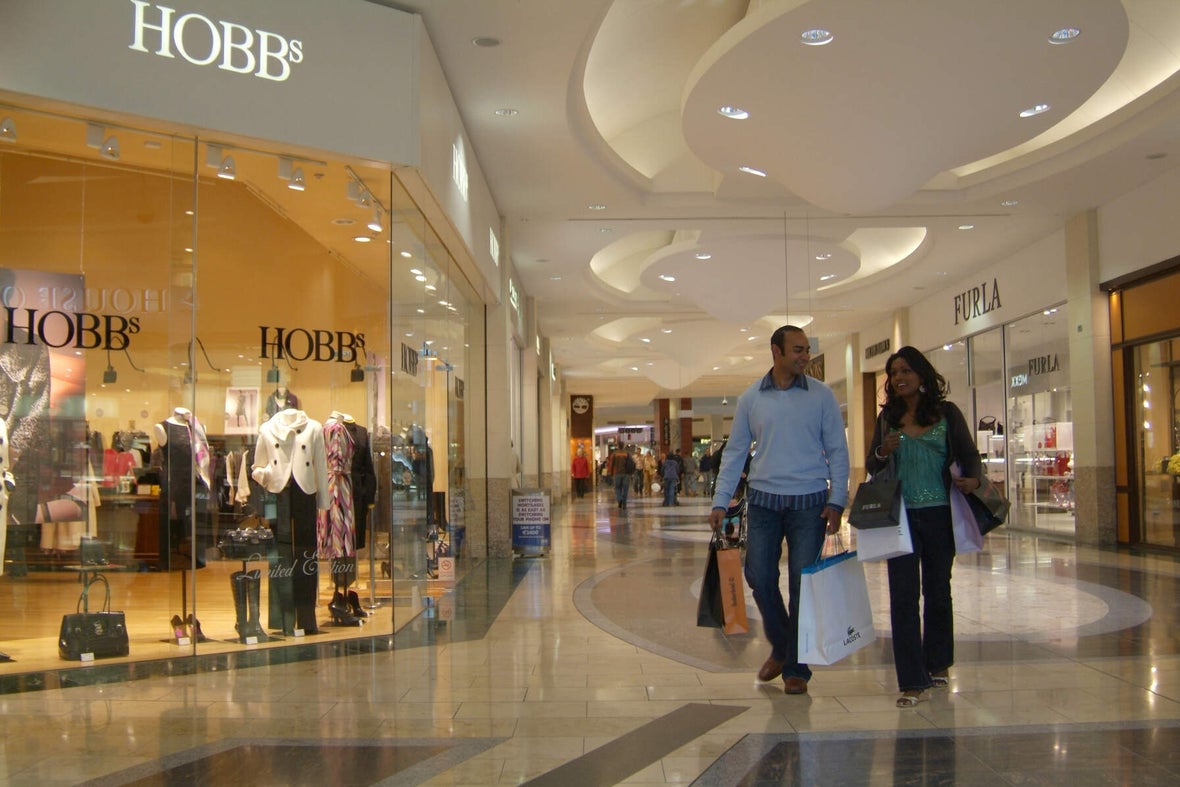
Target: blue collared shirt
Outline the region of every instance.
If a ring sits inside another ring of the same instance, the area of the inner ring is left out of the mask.
[[[739,396],[729,440],[724,451],[712,507],[727,507],[738,482],[746,456],[752,444],[757,441],[757,452],[751,463],[748,479],[749,502],[777,510],[810,507],[827,498],[827,504],[842,511],[848,499],[849,458],[843,420],[835,395],[824,382],[802,375],[797,376],[787,389],[776,388],[770,371]]]

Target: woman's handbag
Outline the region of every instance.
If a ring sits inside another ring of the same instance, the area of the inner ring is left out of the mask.
[[[843,551],[839,554],[823,559],[802,569],[798,632],[798,658],[801,663],[829,665],[874,642],[876,637],[865,577],[856,552]]]
[[[129,639],[123,611],[110,611],[110,586],[103,574],[95,574],[84,586],[77,603],[76,613],[63,615],[59,637],[59,655],[66,660],[85,660],[87,656],[91,658],[101,658],[125,656],[129,655]],[[92,612],[88,609],[90,587],[101,581],[105,589],[105,599],[101,610]]]
[[[1010,502],[1005,498],[997,487],[984,476],[979,487],[966,497],[973,512],[981,534],[985,535],[1003,524],[1006,520],[1010,507]]]

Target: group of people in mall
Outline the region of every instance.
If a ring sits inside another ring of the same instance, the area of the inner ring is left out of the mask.
[[[771,652],[757,674],[762,682],[782,677],[787,695],[806,694],[812,673],[807,664],[799,663],[797,642],[800,586],[803,568],[821,558],[826,536],[837,533],[848,498],[849,455],[839,403],[829,386],[806,374],[811,344],[802,329],[786,324],[771,336],[772,368],[739,397],[728,442],[721,457],[709,518],[712,529],[720,530],[753,444],[758,447],[748,466],[746,497],[748,509],[745,574],[759,611]],[[954,655],[951,571],[955,550],[948,494],[952,484],[967,494],[979,486],[983,467],[963,413],[947,399],[947,383],[920,351],[906,345],[888,358],[886,365],[885,403],[878,417],[866,460],[866,471],[876,474],[888,467],[900,482],[913,542],[913,553],[888,560],[892,646],[899,689],[898,708],[913,708],[924,700],[928,690],[947,686]],[[787,547],[788,599],[785,605],[779,583],[783,542]],[[952,479],[951,467],[956,461],[962,474]]]

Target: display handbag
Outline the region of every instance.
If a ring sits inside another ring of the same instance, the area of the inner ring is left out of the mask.
[[[123,611],[110,611],[110,585],[102,574],[96,574],[86,581],[77,603],[76,613],[63,615],[59,637],[59,653],[62,659],[78,661],[88,656],[92,658],[103,658],[125,656],[129,655],[129,639]],[[98,581],[104,585],[105,597],[101,611],[89,611],[89,591]]]
[[[747,633],[749,629],[746,611],[740,552],[738,548],[726,548],[719,534],[715,531],[709,545],[709,554],[698,600],[697,626],[720,628],[727,634]]]
[[[844,551],[802,568],[798,628],[798,659],[800,663],[823,665],[833,664],[875,641],[876,636],[865,576],[855,551]]]

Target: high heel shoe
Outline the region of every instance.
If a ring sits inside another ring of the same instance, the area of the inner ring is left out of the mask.
[[[353,615],[358,618],[364,618],[368,617],[368,613],[361,607],[357,592],[353,590],[349,590],[346,596],[348,605]]]
[[[189,637],[183,619],[178,615],[174,615],[170,620],[174,639],[179,640]]]
[[[353,615],[349,609],[347,599],[337,590],[328,606],[335,624],[343,626],[361,626],[361,620]]]
[[[187,618],[188,627],[192,634],[193,639],[199,643],[206,642],[208,638],[203,634],[199,620],[193,615],[189,614]]]

